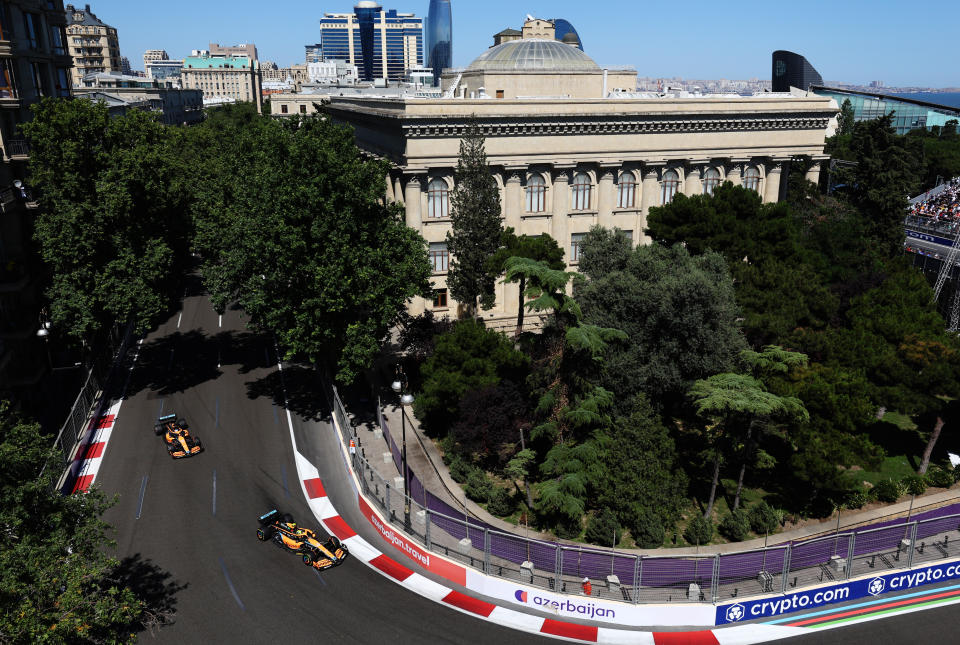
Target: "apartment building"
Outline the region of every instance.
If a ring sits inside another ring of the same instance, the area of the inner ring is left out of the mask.
[[[238,56],[222,54],[215,54],[206,50],[194,50],[192,54],[184,59],[181,75],[181,84],[184,89],[202,89],[205,103],[217,103],[241,101],[258,103],[258,110],[262,108],[262,83],[257,61],[247,56]]]
[[[74,61],[72,73],[72,87],[81,87],[83,78],[86,74],[106,72],[122,73],[122,67],[117,30],[106,24],[93,13],[88,3],[82,10],[69,3],[66,7],[67,25],[66,29],[69,52]]]

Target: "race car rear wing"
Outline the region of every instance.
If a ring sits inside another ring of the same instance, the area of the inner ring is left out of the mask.
[[[176,424],[176,413],[158,417],[158,421],[154,427],[155,432],[158,434],[165,430],[168,423],[172,421]]]
[[[276,509],[275,509],[259,517],[258,520],[261,525],[266,525],[270,523],[281,516],[280,512]]]

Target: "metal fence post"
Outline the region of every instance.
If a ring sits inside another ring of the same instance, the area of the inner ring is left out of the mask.
[[[560,594],[561,588],[562,557],[562,549],[558,544],[556,547],[555,572],[555,583],[553,591]]]
[[[385,488],[385,512],[387,516],[388,521],[392,521],[392,516],[390,502],[390,485],[385,480],[384,484]]]
[[[714,604],[717,602],[719,593],[719,577],[720,553],[714,555],[711,585],[711,591],[712,601]]]
[[[431,523],[430,519],[431,511],[425,507],[425,545],[427,550],[431,550],[431,531],[430,533]]]
[[[490,560],[491,542],[488,528],[484,528],[484,567],[483,569],[484,573],[490,573]]]
[[[855,551],[856,533],[852,533],[849,540],[847,558],[846,556],[845,575],[845,579],[849,579],[851,577],[853,566],[853,560]]]
[[[642,556],[636,556],[635,562],[634,573],[633,600],[634,604],[639,604],[639,592],[641,584],[642,574]]]
[[[910,548],[908,556],[907,566],[908,570],[912,568],[916,544],[915,545],[918,524],[916,521],[911,523],[912,524],[910,532]]]
[[[786,548],[786,552],[784,556],[784,561],[782,575],[782,585],[781,593],[786,594],[788,583],[788,577],[790,570],[790,562],[792,550],[792,544],[788,543]]]

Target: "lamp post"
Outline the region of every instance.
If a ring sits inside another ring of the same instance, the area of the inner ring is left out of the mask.
[[[403,372],[402,368],[398,366],[397,371],[397,378],[391,385],[391,389],[396,393],[400,395],[400,403],[402,434],[402,454],[401,454],[403,482],[404,486],[404,528],[409,531],[411,526],[410,519],[410,506],[406,443],[405,430],[405,425],[406,416],[405,407],[412,404],[415,401],[413,395],[405,391],[407,387],[407,380]]]
[[[53,369],[51,356],[50,354],[49,339],[51,326],[52,326],[50,322],[46,320],[44,316],[41,316],[40,326],[36,333],[36,336],[43,339],[48,360],[48,368],[52,370]]]

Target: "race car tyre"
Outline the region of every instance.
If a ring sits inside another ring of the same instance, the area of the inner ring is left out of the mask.
[[[270,539],[272,532],[270,526],[265,528],[257,528],[257,538],[261,541],[265,541]]]
[[[302,559],[305,565],[312,566],[314,560],[313,559],[312,555],[308,553],[303,553],[302,555]]]
[[[331,543],[333,544],[335,548],[342,548],[342,545],[339,539],[335,536],[331,536],[330,539]]]
[[[178,421],[178,425],[182,428],[184,429],[188,429],[189,427],[185,419],[179,419]]]
[[[292,515],[286,513],[282,515],[282,522],[287,523],[293,523],[293,519]]]

